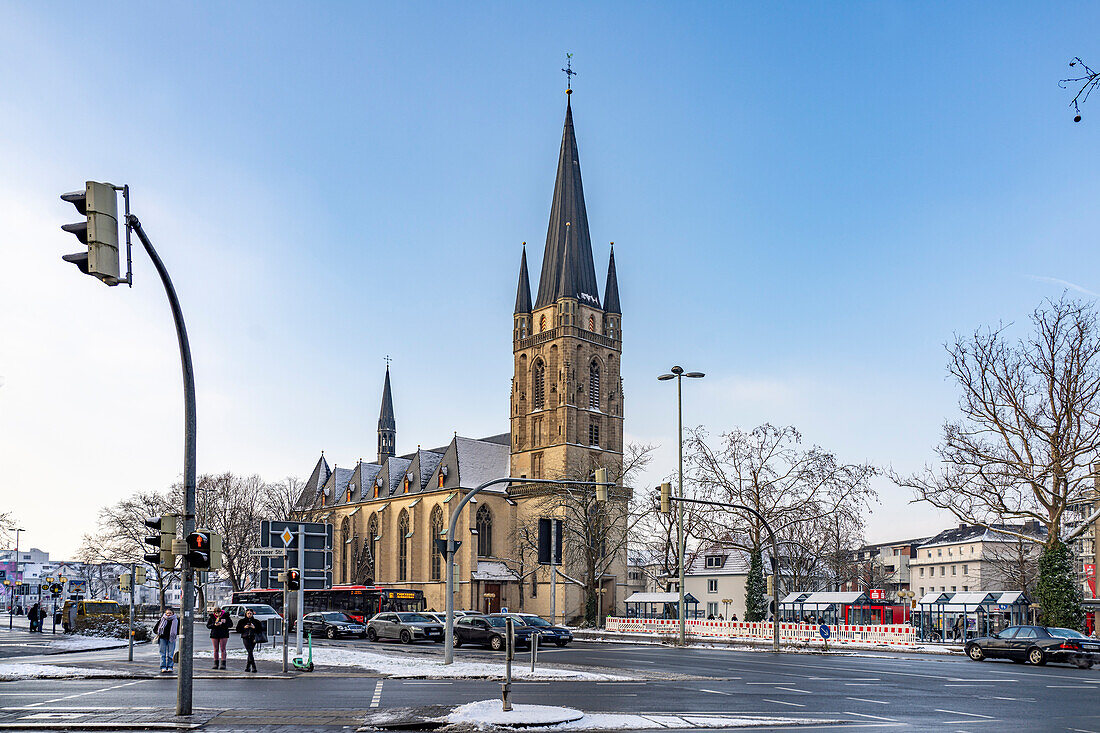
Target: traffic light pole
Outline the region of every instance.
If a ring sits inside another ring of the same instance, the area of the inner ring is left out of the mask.
[[[129,663],[133,661],[134,625],[134,609],[136,577],[136,563],[130,563],[130,601],[129,603],[128,658]]]
[[[185,501],[183,521],[183,536],[187,537],[195,529],[196,507],[196,437],[197,429],[194,375],[190,347],[181,307],[170,277],[163,263],[135,215],[127,213],[126,223],[137,235],[149,256],[164,286],[172,313],[178,339],[181,359],[184,396],[184,483]],[[194,632],[194,572],[185,555],[181,559],[182,585],[180,629],[180,664],[178,676],[176,714],[180,716],[192,714]]]

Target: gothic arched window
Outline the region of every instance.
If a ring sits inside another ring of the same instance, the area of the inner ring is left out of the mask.
[[[589,384],[589,408],[599,410],[600,408],[600,367],[598,361],[594,360],[590,363]]]
[[[545,404],[545,364],[539,359],[535,364],[533,371],[533,383],[532,387],[533,403],[534,409],[542,409]]]
[[[439,552],[435,550],[435,541],[442,538],[444,523],[444,517],[441,505],[436,505],[433,509],[431,514],[428,547],[431,559],[430,570],[430,579],[437,581],[441,579],[442,556]]]
[[[478,535],[477,540],[477,553],[479,557],[488,557],[492,556],[492,514],[487,506],[483,505],[478,510],[476,514],[476,527]]]
[[[351,539],[351,523],[349,517],[344,517],[341,526],[341,571],[342,583],[349,583],[350,571],[349,548]]]
[[[409,541],[407,537],[409,533],[410,525],[409,515],[407,510],[402,510],[399,516],[397,528],[398,530],[398,581],[405,581],[408,579]]]
[[[377,538],[379,535],[379,526],[377,513],[373,513],[370,518],[367,529],[367,536],[365,544],[366,558],[366,572],[369,577],[367,581],[370,584],[374,584],[376,577]]]

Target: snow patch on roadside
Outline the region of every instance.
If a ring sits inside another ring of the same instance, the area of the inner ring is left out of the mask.
[[[623,713],[585,713],[571,708],[537,705],[514,705],[512,711],[503,713],[500,699],[472,702],[456,708],[442,720],[457,729],[490,729],[522,725],[524,730],[572,731],[599,730],[631,730],[763,727],[764,726],[833,723],[838,721],[819,719],[774,717],[752,717],[704,714],[696,715],[643,715]]]
[[[319,666],[349,667],[370,670],[389,677],[404,678],[503,678],[505,673],[505,665],[501,663],[458,661],[445,666],[441,655],[431,657],[401,654],[396,656],[390,656],[370,651],[322,646],[313,648],[313,663]],[[625,681],[639,678],[635,676],[592,672],[554,667],[538,666],[532,674],[529,665],[513,663],[512,672],[514,679],[540,679],[598,681]],[[257,660],[282,662],[282,648],[266,646],[255,650],[254,655]],[[229,657],[246,658],[246,651],[237,649],[228,651]],[[196,657],[212,657],[212,649],[195,650]]]
[[[12,680],[42,678],[72,678],[95,677],[117,677],[121,676],[119,672],[101,669],[25,663],[0,663],[0,680],[8,681]]]
[[[128,640],[124,639],[97,637],[73,634],[52,640],[46,648],[50,651],[79,651],[121,647],[128,645]]]

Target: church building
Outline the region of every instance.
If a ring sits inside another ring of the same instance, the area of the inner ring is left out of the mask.
[[[301,517],[334,525],[333,584],[368,584],[423,590],[428,608],[445,608],[445,558],[436,550],[434,540],[445,537],[449,519],[464,493],[493,478],[515,477],[516,481],[485,489],[465,506],[457,526],[455,608],[492,612],[504,608],[535,613],[566,623],[582,616],[594,597],[603,615],[620,610],[627,590],[624,506],[630,490],[620,487],[623,463],[623,396],[620,377],[621,313],[613,248],[610,252],[602,300],[596,276],[570,101],[571,90],[567,90],[567,107],[537,295],[532,299],[525,246],[521,254],[513,326],[514,373],[510,397],[510,431],[478,439],[455,435],[448,444],[397,456],[397,432],[389,365],[386,369],[379,418],[377,460],[330,466],[322,453],[297,503]],[[563,519],[563,563],[556,575],[552,608],[550,567],[537,564],[537,524],[542,516]],[[525,483],[525,479],[584,479],[602,465],[619,484],[606,505],[596,505],[589,494],[553,485]]]

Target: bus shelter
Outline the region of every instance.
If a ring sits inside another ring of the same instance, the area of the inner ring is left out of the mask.
[[[866,623],[862,619],[859,607],[867,607],[871,602],[866,594],[861,592],[805,592],[788,594],[780,603],[780,620],[799,623],[825,623],[831,625],[845,624],[845,608],[851,606],[856,612],[856,618],[850,619],[849,623]]]
[[[989,636],[1009,626],[1027,623],[1030,600],[1022,591],[980,591],[976,592],[949,592],[929,593],[920,599],[914,621],[922,641],[964,640],[983,636]]]
[[[660,593],[636,592],[625,600],[627,618],[666,619],[678,619],[679,593]],[[698,601],[691,593],[686,593],[684,597],[685,607],[685,618],[689,619],[698,617]]]

